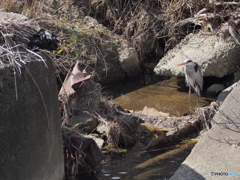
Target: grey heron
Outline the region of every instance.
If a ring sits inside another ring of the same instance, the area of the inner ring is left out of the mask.
[[[195,62],[191,60],[187,59],[182,63],[178,64],[178,66],[185,65],[184,69],[185,73],[185,78],[186,84],[189,88],[189,91],[188,102],[190,102],[190,96],[191,90],[192,88],[197,95],[198,97],[198,99],[201,95],[203,84],[203,76],[199,65]]]

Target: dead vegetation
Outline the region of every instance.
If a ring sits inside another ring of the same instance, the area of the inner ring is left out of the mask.
[[[30,40],[30,38],[36,31],[37,24],[31,21],[19,20],[6,21],[2,20],[0,23],[0,65],[10,65],[14,67],[20,74],[21,70],[21,66],[26,63],[30,61],[43,61],[44,63],[44,59],[39,55],[33,51],[28,47],[28,44]]]
[[[110,28],[114,32],[130,40],[138,52],[138,56],[143,64],[146,57],[153,52],[156,53],[161,53],[159,48],[163,48],[165,52],[172,48],[182,40],[187,34],[194,33],[201,31],[209,33],[217,33],[225,40],[229,37],[229,33],[234,37],[239,34],[238,30],[238,21],[236,21],[239,9],[239,3],[234,1],[232,2],[211,2],[207,0],[197,1],[199,0],[192,0],[188,1],[184,0],[162,1],[157,0],[151,1],[127,1],[123,0],[119,1],[114,0],[108,1],[96,1],[92,1],[91,15],[97,19],[101,23]],[[225,30],[223,30],[224,23],[228,23],[229,27]],[[235,30],[235,35],[231,34],[231,30],[228,32],[231,27]],[[234,25],[232,25],[232,20],[234,20]],[[158,58],[163,54],[158,54]],[[233,39],[238,39],[238,37]]]
[[[101,151],[98,146],[93,139],[84,137],[80,135],[79,134],[78,132],[73,130],[69,128],[63,127],[62,130],[64,145],[63,149],[64,147],[65,168],[66,178],[71,179],[80,178],[82,173],[83,174],[87,174],[85,173],[92,174],[94,169],[95,171],[97,166],[100,162],[103,158]]]
[[[64,146],[64,155],[65,167],[65,171],[67,179],[71,179],[76,177],[79,172],[79,167],[86,167],[87,171],[89,172],[90,170],[91,169],[87,168],[88,166],[84,160],[86,157],[85,153],[83,152],[82,145],[82,141],[79,140],[80,137],[78,133],[73,131],[73,130],[65,128],[62,129],[62,130]]]
[[[10,20],[6,21],[2,18],[0,21],[0,68],[2,68],[6,66],[11,66],[14,78],[14,84],[16,100],[18,99],[18,97],[17,76],[21,76],[21,68],[26,65],[27,62],[35,61],[39,61],[43,62],[46,66],[45,59],[37,53],[32,49],[28,47],[28,44],[30,40],[30,37],[36,32],[36,28],[38,27],[37,23],[33,22],[34,21],[16,20]],[[27,71],[29,70],[26,67]],[[43,101],[44,105],[46,104]]]
[[[157,50],[158,43],[156,38],[156,34],[161,30],[164,24],[164,20],[163,13],[164,9],[167,5],[167,1],[161,1],[157,0],[151,1],[131,1],[119,0],[121,1],[114,0],[109,1],[93,1],[92,4],[91,15],[104,25],[110,28],[113,32],[118,34],[126,38],[131,42],[138,52],[138,56],[142,65],[143,65],[144,60],[150,52]]]
[[[216,34],[220,37],[223,42],[229,40],[229,36],[238,42],[239,38],[239,2],[222,2],[204,0],[200,1],[196,0],[185,1],[187,0],[161,1],[157,0],[151,1],[127,1],[123,0],[119,1],[114,0],[108,1],[96,1],[90,1],[91,5],[89,14],[95,18],[101,23],[109,28],[112,32],[116,33],[129,40],[136,49],[141,63],[143,65],[147,57],[151,56],[151,54],[155,54],[155,58],[159,58],[163,56],[163,50],[166,52],[180,42],[187,34],[201,32],[209,35]],[[80,4],[79,9],[84,8],[84,4]]]
[[[61,41],[60,50],[53,52],[46,52],[53,58],[58,70],[65,74],[79,59],[82,69],[86,67],[89,62],[97,59],[101,60],[100,70],[104,69],[103,73],[108,73],[107,66],[104,59],[109,58],[105,52],[116,52],[116,49],[119,45],[115,38],[109,39],[110,33],[115,33],[127,39],[137,49],[138,55],[143,65],[146,58],[153,52],[159,57],[163,55],[160,49],[164,49],[165,52],[173,47],[177,44],[189,33],[201,31],[205,33],[216,33],[226,41],[230,35],[236,40],[239,40],[238,16],[239,4],[235,2],[209,3],[209,1],[188,0],[159,1],[161,0],[145,1],[110,0],[106,1],[76,1],[72,3],[68,1],[64,3],[55,1],[49,2],[51,6],[46,6],[46,1],[3,1],[1,6],[11,12],[24,13],[30,18],[34,18],[41,26],[55,33]],[[111,145],[116,148],[122,147],[125,148],[131,146],[136,141],[135,136],[136,128],[139,123],[138,118],[130,117],[120,112],[116,106],[102,99],[98,89],[91,86],[96,86],[84,80],[77,84],[77,93],[73,90],[72,94],[68,94],[61,99],[62,117],[63,127],[70,118],[85,113],[98,120],[98,125],[93,132],[97,132],[101,138],[105,139],[105,145]],[[20,73],[21,69],[21,64],[25,64],[29,59],[38,61],[43,59],[34,52],[27,48],[29,37],[36,32],[31,21],[13,22],[1,22],[0,31],[0,38],[1,42],[0,51],[0,64],[12,64]],[[70,176],[77,176],[79,166],[86,166],[82,160],[85,154],[77,148],[71,138],[80,134],[67,130],[63,135],[65,150],[65,156]],[[199,118],[207,128],[209,124],[208,120],[211,119],[214,113],[211,109],[205,109],[200,113]],[[95,21],[90,22],[83,19],[85,15],[90,15],[96,18],[98,21],[111,30],[97,31],[100,25]],[[90,23],[83,28],[83,23]],[[95,71],[95,66],[88,66]],[[27,52],[28,56],[21,52]],[[47,13],[51,13],[50,17]]]
[[[94,150],[87,154],[83,148],[87,146],[87,142],[92,141],[89,139],[84,139],[83,134],[95,133],[98,138],[104,139],[104,147],[111,147],[108,151],[113,151],[115,149],[126,148],[135,143],[134,135],[137,125],[137,119],[129,116],[124,116],[124,114],[118,110],[116,106],[102,97],[101,92],[101,87],[90,79],[91,76],[79,69],[79,61],[68,74],[59,93],[59,99],[61,103],[62,125],[63,133],[64,149],[66,173],[67,177],[70,179],[78,176],[80,172],[92,172],[102,159],[102,155],[96,147],[91,146],[89,150]],[[74,123],[75,119],[79,124]],[[89,158],[92,156],[93,154],[93,158]],[[87,121],[90,123],[85,123]]]
[[[62,73],[66,75],[67,69],[75,64],[76,60],[80,60],[84,67],[88,66],[87,71],[92,74],[97,74],[95,80],[98,81],[107,81],[108,74],[111,73],[109,69],[111,65],[106,63],[106,59],[116,60],[117,49],[119,46],[118,37],[113,38],[113,34],[118,34],[122,39],[127,39],[130,43],[137,51],[140,62],[143,69],[145,63],[151,63],[156,64],[163,55],[181,41],[187,34],[199,32],[210,35],[217,34],[223,42],[229,41],[229,37],[238,43],[240,38],[239,27],[239,1],[226,1],[192,0],[188,1],[184,0],[163,1],[157,0],[150,1],[144,0],[140,1],[112,0],[103,1],[97,0],[71,1],[56,1],[52,0],[44,1],[34,1],[24,0],[18,1],[12,0],[3,2],[0,6],[8,11],[22,13],[30,18],[34,18],[41,26],[57,35],[61,41],[61,47],[59,51],[55,52],[55,61]],[[99,22],[91,21],[86,21],[85,16],[92,16]],[[107,27],[104,31],[102,27]],[[97,59],[98,63],[94,63]]]
[[[126,147],[133,143],[132,137],[131,136],[135,129],[135,125],[137,124],[137,119],[126,116],[120,112],[116,106],[105,99],[101,94],[101,87],[97,84],[90,80],[90,76],[82,72],[81,72],[77,63],[73,69],[66,78],[60,91],[59,96],[59,100],[61,101],[62,117],[62,126],[71,126],[75,125],[70,122],[76,118],[78,122],[89,119],[97,119],[98,123],[93,126],[93,132],[98,132],[101,136],[106,141],[106,145],[110,145],[116,148],[121,146]],[[81,118],[86,117],[86,119]]]

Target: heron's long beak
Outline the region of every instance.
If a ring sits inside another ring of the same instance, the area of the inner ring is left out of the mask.
[[[177,64],[177,66],[181,66],[186,64],[184,63],[179,63],[181,64]]]

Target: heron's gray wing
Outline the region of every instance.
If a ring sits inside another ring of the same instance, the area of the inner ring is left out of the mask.
[[[198,95],[199,96],[201,96],[201,93],[203,85],[203,78],[202,73],[200,68],[198,68],[198,71],[194,73],[193,72],[193,76],[194,82],[193,87],[195,91]]]
[[[198,67],[197,72],[195,69],[193,64],[188,66],[187,66],[185,70],[186,81],[192,88],[196,93],[199,96],[201,96],[201,92],[203,83],[203,79],[201,71],[200,67],[199,69]]]

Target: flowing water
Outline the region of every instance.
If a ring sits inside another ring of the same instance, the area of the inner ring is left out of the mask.
[[[98,179],[105,180],[119,179],[126,180],[162,180],[170,178],[189,154],[196,142],[186,141],[176,144],[171,144],[154,151],[146,151],[144,146],[140,144],[135,145],[133,148],[126,153],[115,155],[106,154],[106,157],[102,164],[102,170],[97,176]],[[188,97],[188,88],[183,88],[179,86],[177,82],[180,82],[175,78],[170,78],[172,79],[165,80],[143,87],[141,81],[135,80],[127,82],[123,81],[113,84],[109,87],[105,87],[105,91],[112,99],[112,101],[118,104],[125,109],[137,111],[142,110],[145,106],[176,116],[180,116],[185,114],[197,107],[204,106],[210,103],[215,98],[208,98],[203,93],[203,97],[199,98],[199,103],[197,96],[193,93],[191,93],[191,98],[190,103],[187,103]]]
[[[108,155],[104,161],[102,165],[102,170],[98,177],[99,179],[104,180],[120,179],[123,180],[161,180],[170,178],[189,154],[191,150],[195,144],[195,142],[181,142],[183,143],[168,145],[168,147],[155,150],[156,151],[146,151],[140,147],[138,147],[142,145],[138,145],[127,153],[121,155],[115,156]]]

